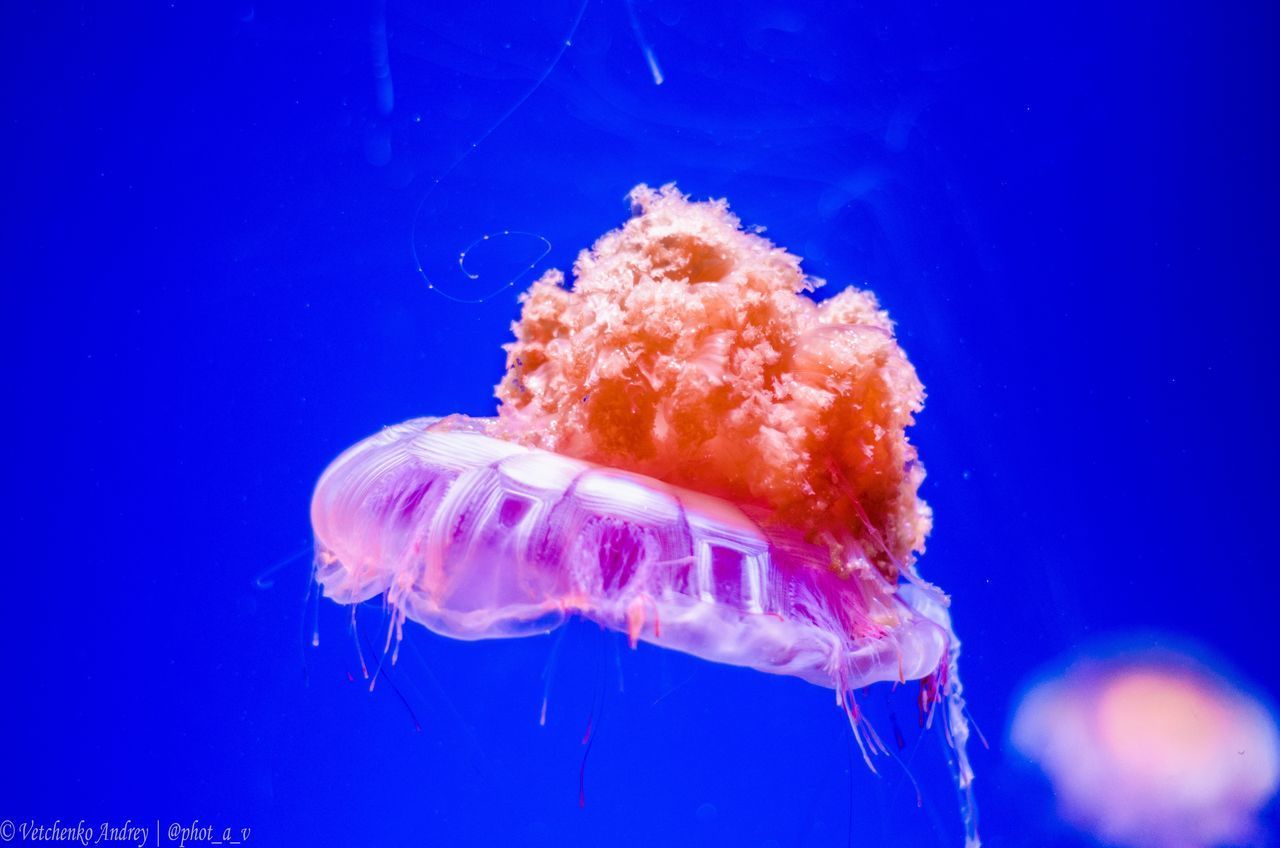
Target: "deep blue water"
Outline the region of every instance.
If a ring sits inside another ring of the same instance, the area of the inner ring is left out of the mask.
[[[252,827],[249,845],[959,845],[959,818],[937,734],[918,737],[911,691],[865,696],[883,736],[901,725],[910,773],[887,758],[869,774],[829,693],[796,681],[700,662],[577,625],[565,631],[551,676],[547,726],[537,724],[552,638],[455,644],[412,626],[398,665],[369,693],[344,607],[319,605],[319,647],[308,647],[308,499],[317,474],[341,449],[384,425],[429,413],[489,414],[520,283],[475,306],[429,292],[413,257],[442,289],[464,298],[500,287],[541,250],[530,237],[496,239],[472,253],[478,283],[459,275],[456,254],[487,231],[536,232],[553,246],[536,268],[560,267],[628,214],[623,195],[640,181],[722,198],[837,289],[853,282],[878,292],[930,392],[916,431],[937,523],[921,571],[951,592],[972,713],[992,747],[973,751],[984,837],[991,846],[1089,845],[1055,822],[1048,788],[1007,749],[1010,705],[1030,673],[1099,639],[1192,640],[1273,699],[1280,694],[1275,645],[1277,177],[1276,7],[1267,3],[715,4],[674,0],[446,4],[7,4],[3,31],[6,368],[4,734],[0,819]],[[371,658],[383,636],[373,604],[358,619]],[[594,724],[580,810],[581,737]],[[254,578],[300,552],[261,589]],[[648,44],[665,81],[656,86],[643,47]]]

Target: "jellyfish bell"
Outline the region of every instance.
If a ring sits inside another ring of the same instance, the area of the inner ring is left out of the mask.
[[[1029,689],[1016,709],[1011,730],[1012,745],[1043,771],[1054,788],[1063,819],[1109,844],[1145,848],[1204,848],[1245,843],[1257,837],[1256,814],[1275,793],[1280,776],[1280,742],[1274,718],[1258,700],[1187,652],[1137,650],[1114,650],[1080,659],[1063,671],[1046,677]]]
[[[575,614],[644,641],[711,660],[795,677],[844,692],[882,681],[919,680],[938,673],[953,637],[937,592],[893,585],[867,563],[857,566],[860,577],[842,578],[829,567],[830,552],[792,532],[759,524],[733,503],[643,476],[492,438],[493,420],[457,418],[411,420],[364,440],[338,458],[325,472],[316,489],[311,512],[317,540],[317,578],[331,599],[353,604],[384,594],[398,615],[454,639],[510,637],[547,632]]]
[[[312,501],[317,577],[329,597],[346,604],[384,595],[397,631],[412,620],[450,638],[477,639],[545,633],[575,614],[647,642],[714,661],[797,677],[834,690],[861,744],[852,690],[881,681],[919,681],[927,720],[941,702],[970,845],[977,845],[956,639],[943,593],[915,571],[933,516],[917,492],[925,474],[906,432],[923,403],[923,387],[873,295],[850,288],[819,304],[803,294],[823,283],[800,272],[799,259],[744,228],[722,202],[694,203],[670,186],[657,190],[641,186],[631,193],[635,216],[577,257],[572,290],[558,271],[549,271],[522,296],[495,418],[416,419],[387,429],[348,449],[323,472]]]

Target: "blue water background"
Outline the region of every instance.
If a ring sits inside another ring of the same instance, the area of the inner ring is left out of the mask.
[[[443,290],[466,297],[503,286],[541,251],[531,237],[494,239],[471,252],[479,282],[460,276],[456,255],[485,232],[532,231],[553,245],[536,268],[569,267],[577,251],[626,218],[630,187],[674,181],[696,197],[720,197],[832,284],[869,286],[883,299],[930,393],[916,430],[937,522],[921,571],[952,593],[972,714],[992,747],[972,746],[984,835],[991,846],[1088,845],[1056,822],[1048,789],[1005,742],[1012,701],[1030,674],[1101,639],[1192,640],[1233,676],[1276,698],[1277,238],[1276,6],[1268,3],[696,3],[673,0],[450,4],[7,4],[3,29],[6,366],[4,737],[0,818],[203,823],[252,828],[251,845],[959,845],[960,823],[937,733],[918,736],[913,687],[862,696],[890,747],[898,724],[910,773],[887,757],[868,772],[829,693],[797,681],[703,663],[579,625],[566,630],[552,671],[547,726],[537,722],[554,636],[498,643],[453,643],[411,626],[398,663],[370,694],[345,608],[323,602],[314,649],[304,554],[258,585],[256,577],[309,545],[308,498],[317,475],[340,450],[384,425],[429,413],[490,414],[520,283],[475,306],[429,292],[413,257]],[[373,604],[358,617],[366,661],[375,662],[386,631]],[[594,725],[580,810],[581,738]],[[665,78],[655,85],[645,45]]]

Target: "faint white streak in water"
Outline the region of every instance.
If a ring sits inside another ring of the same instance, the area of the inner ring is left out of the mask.
[[[435,179],[417,204],[410,228],[410,250],[418,273],[426,283],[428,290],[456,303],[473,304],[482,303],[514,285],[516,281],[535,266],[540,257],[525,270],[495,290],[476,298],[463,298],[452,295],[435,285],[427,274],[418,250],[416,239],[419,221],[426,203],[438,186],[481,144],[491,135],[537,91],[555,69],[572,43],[590,0],[582,0],[566,36],[551,61],[530,87],[451,164]],[[486,235],[475,241],[461,253],[460,267],[465,266],[465,255],[471,247],[490,236]],[[550,242],[537,234],[527,233],[545,242],[545,251],[550,252]],[[515,235],[518,231],[505,231],[505,235]]]
[[[639,45],[642,50],[655,85],[662,85],[664,77],[657,61],[655,53],[645,37],[634,7],[634,0],[625,0],[631,27]]]
[[[542,243],[542,253],[530,262],[527,270],[531,272],[539,261],[550,253],[553,248],[552,243],[542,235],[526,231],[504,229],[500,233],[492,234],[487,233],[475,240],[460,252],[458,260],[458,266],[461,272],[468,278],[473,281],[480,279],[480,274],[474,273],[467,268],[466,261],[470,251],[479,245],[500,237],[522,236],[537,240]],[[526,271],[509,281],[504,287],[509,287]]]
[[[385,2],[379,2],[371,28],[371,46],[377,108],[382,115],[390,115],[394,106],[394,94],[391,73],[386,21]]]

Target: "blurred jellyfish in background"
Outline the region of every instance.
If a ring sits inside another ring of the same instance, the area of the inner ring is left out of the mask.
[[[1043,771],[1054,788],[1061,817],[1106,844],[1139,848],[1198,848],[1266,842],[1257,815],[1275,793],[1280,775],[1280,740],[1273,715],[1254,697],[1192,656],[1171,651],[1131,650],[1096,654],[1077,660],[1059,674],[1046,677],[1028,690],[1016,709],[1011,732],[1014,747]]]

